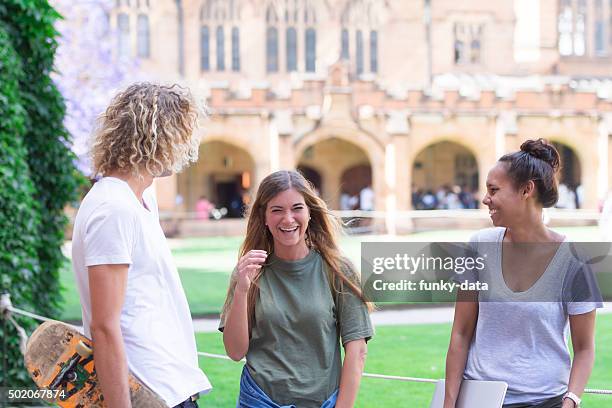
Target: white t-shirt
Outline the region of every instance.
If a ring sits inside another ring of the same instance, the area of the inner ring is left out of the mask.
[[[132,373],[164,399],[171,408],[197,393],[206,393],[213,387],[199,367],[192,320],[185,294],[159,221],[157,205],[153,193],[148,189],[143,193],[144,207],[126,182],[116,178],[104,177],[94,185],[82,202],[75,220],[72,248],[72,261],[80,296],[85,334],[90,337],[91,308],[87,266],[106,264],[129,264],[127,286],[120,322],[129,369]]]
[[[603,305],[592,273],[580,267],[580,263],[571,250],[571,243],[566,241],[560,245],[541,277],[526,291],[514,292],[506,285],[502,272],[502,244],[506,228],[488,228],[480,231],[470,239],[479,256],[484,256],[486,267],[480,271],[469,271],[456,280],[488,282],[488,291],[479,292],[478,319],[468,354],[464,375],[464,379],[505,381],[508,385],[504,404],[524,403],[536,404],[566,392],[569,380],[571,361],[568,345],[569,331],[569,316],[587,313]]]

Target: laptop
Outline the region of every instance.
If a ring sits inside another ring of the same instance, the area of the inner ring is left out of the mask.
[[[456,408],[502,408],[507,388],[507,383],[498,381],[463,380],[456,405]],[[436,384],[433,398],[429,408],[443,408],[445,389],[445,380],[439,380]]]

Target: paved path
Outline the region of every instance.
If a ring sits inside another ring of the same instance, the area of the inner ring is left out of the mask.
[[[375,326],[409,325],[420,324],[449,323],[453,321],[454,307],[433,307],[431,308],[420,308],[400,310],[378,311],[372,313],[372,321]],[[194,319],[195,332],[212,332],[216,331],[219,323],[219,319]],[[598,314],[612,314],[612,302],[606,302],[603,309],[598,309]]]

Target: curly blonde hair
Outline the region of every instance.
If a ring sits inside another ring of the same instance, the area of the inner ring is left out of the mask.
[[[200,139],[194,133],[200,111],[188,90],[177,85],[165,86],[148,83],[138,83],[130,86],[115,96],[104,113],[100,116],[91,149],[94,175],[105,175],[116,171],[141,176],[144,171],[156,177],[168,172],[178,172],[191,162],[195,162],[198,157]]]

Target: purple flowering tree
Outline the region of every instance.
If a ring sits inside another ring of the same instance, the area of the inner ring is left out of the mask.
[[[115,93],[129,82],[145,79],[136,59],[118,59],[116,51],[118,40],[118,32],[111,28],[110,19],[111,11],[114,2],[110,0],[51,0],[52,5],[65,18],[56,23],[56,28],[60,34],[59,45],[56,55],[54,80],[66,101],[65,126],[72,136],[72,149],[78,157],[77,166],[82,173],[89,176],[91,172],[90,160],[88,156],[89,142],[95,127],[96,119],[104,110]]]

